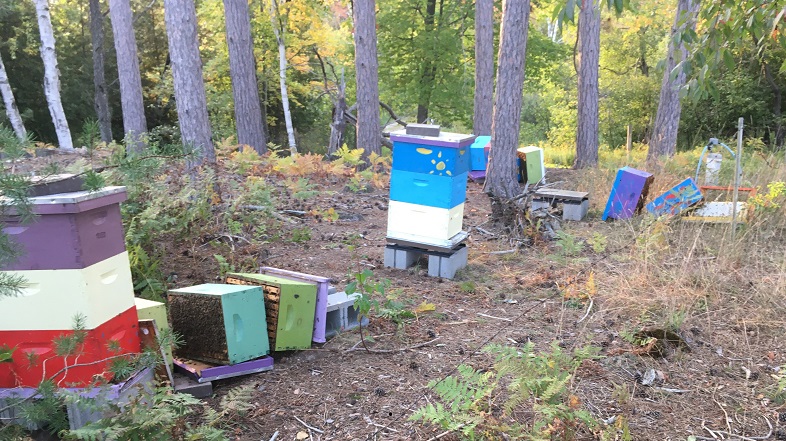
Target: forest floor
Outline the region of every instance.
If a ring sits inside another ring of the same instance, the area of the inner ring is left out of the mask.
[[[300,431],[320,440],[429,440],[443,434],[443,428],[409,420],[414,410],[436,400],[427,383],[455,373],[457,365],[466,364],[478,369],[492,369],[494,357],[480,350],[490,343],[518,347],[532,341],[537,352],[549,352],[554,341],[567,351],[590,345],[600,348],[600,358],[580,364],[570,385],[571,393],[602,425],[569,439],[594,439],[604,429],[607,439],[664,440],[709,439],[786,439],[786,412],[774,399],[779,366],[786,364],[784,329],[784,223],[749,225],[735,242],[728,239],[728,226],[653,221],[644,217],[622,222],[601,222],[600,217],[614,173],[549,170],[547,178],[564,189],[591,191],[591,211],[585,222],[565,222],[560,240],[539,239],[513,253],[493,253],[515,248],[489,221],[490,203],[480,184],[469,181],[463,224],[469,236],[469,265],[452,280],[428,277],[425,261],[407,270],[384,269],[383,253],[386,242],[388,188],[356,193],[349,190],[343,181],[319,183],[319,192],[304,200],[281,196],[276,199],[276,210],[335,210],[339,220],[331,221],[311,216],[278,222],[279,237],[266,243],[212,240],[196,237],[185,240],[160,239],[157,250],[165,273],[178,275],[171,288],[220,281],[216,253],[243,265],[237,270],[253,270],[253,263],[329,277],[339,291],[345,288],[352,274],[370,268],[375,279],[390,279],[393,295],[411,312],[424,302],[435,307],[397,323],[389,317],[373,316],[363,334],[374,337],[368,348],[390,352],[365,352],[354,329],[307,350],[273,354],[276,364],[272,371],[213,383],[213,405],[232,387],[254,387],[253,412],[232,422],[237,440],[268,440],[278,431],[280,440],[295,440]],[[672,329],[677,335],[658,352],[650,349],[636,331]],[[685,178],[658,175],[650,198]],[[489,398],[489,421],[499,416],[503,402]],[[512,416],[523,424],[532,418],[532,411]],[[480,425],[475,435],[492,439],[508,438],[483,432]],[[438,439],[462,439],[453,432]]]

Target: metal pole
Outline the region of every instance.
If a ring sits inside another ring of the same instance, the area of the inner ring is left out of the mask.
[[[738,128],[737,151],[735,161],[735,168],[733,194],[732,219],[732,239],[736,236],[737,218],[738,192],[742,173],[741,166],[742,145],[744,118],[740,117],[738,121]]]

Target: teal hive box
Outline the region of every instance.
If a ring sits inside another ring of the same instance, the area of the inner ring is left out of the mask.
[[[175,353],[180,356],[211,363],[234,364],[257,358],[268,354],[270,350],[266,328],[265,306],[262,289],[258,287],[242,286],[223,284],[205,284],[168,291],[168,307],[169,319],[172,329],[183,337],[185,342]]]
[[[396,170],[437,175],[438,176],[456,176],[470,171],[470,155],[469,148],[475,139],[473,135],[445,132],[440,133],[439,136],[425,136],[408,134],[403,130],[390,133],[390,138],[393,143],[393,161],[392,168]]]
[[[267,329],[271,347],[275,351],[293,350],[310,348],[313,332],[317,289],[316,285],[273,276],[253,273],[228,273],[226,283],[241,285],[256,285],[262,287],[267,313]]]
[[[491,136],[478,136],[475,141],[470,147],[471,170],[474,171],[486,170],[488,157],[487,154],[486,147],[490,145],[491,140]]]
[[[468,172],[455,176],[440,176],[428,174],[410,172],[392,169],[390,180],[390,200],[440,208],[450,209],[465,202]]]

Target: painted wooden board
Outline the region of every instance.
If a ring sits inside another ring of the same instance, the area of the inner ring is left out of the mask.
[[[265,328],[266,314],[262,289],[258,287],[223,284],[204,284],[168,291],[168,306],[169,320],[173,330],[183,336],[185,343],[176,351],[178,355],[214,363],[234,364],[260,357],[269,353],[270,349],[267,332]]]
[[[655,216],[670,215],[676,215],[691,206],[701,201],[703,197],[698,187],[692,178],[688,178],[646,205],[646,209]]]
[[[450,209],[426,206],[390,200],[388,208],[388,236],[400,236],[405,235],[422,237],[429,242],[448,240],[461,231],[463,222],[464,202]]]
[[[470,154],[469,147],[462,147],[458,148],[434,146],[425,144],[404,142],[394,142],[392,164],[392,169],[420,173],[424,173],[442,176],[455,176],[470,171]]]
[[[65,367],[64,357],[55,355],[54,339],[73,334],[73,330],[69,327],[58,330],[0,330],[0,343],[16,348],[13,354],[11,363],[0,363],[0,388],[25,386],[37,388],[44,377],[52,378],[56,384],[71,387],[83,387],[89,385],[95,379],[105,382],[112,379],[107,370],[107,361],[72,368],[55,375]],[[78,359],[79,364],[92,363],[115,355],[137,353],[140,349],[136,309],[132,307],[96,327],[87,331]],[[76,362],[73,356],[67,358],[68,366],[74,365]],[[43,363],[46,359],[45,371]],[[30,360],[35,360],[31,365]]]
[[[491,142],[491,136],[478,136],[475,141],[470,147],[470,155],[471,165],[470,167],[472,171],[485,171],[487,167],[488,156],[486,148]]]
[[[390,182],[390,200],[442,208],[452,208],[465,202],[466,196],[467,173],[455,176],[440,176],[396,170],[392,170]]]
[[[20,247],[22,254],[17,260],[0,269],[8,271],[17,270],[47,270],[82,269],[119,254],[125,251],[124,234],[119,203],[109,196],[95,200],[109,203],[92,209],[69,213],[41,214],[28,223],[21,223],[18,216],[7,216],[2,219],[3,232]]]
[[[326,343],[326,326],[327,304],[330,287],[329,283],[330,279],[326,277],[316,276],[298,272],[263,266],[259,271],[260,274],[266,274],[298,281],[312,283],[317,286],[316,303],[312,341],[316,343]]]
[[[534,199],[554,200],[571,201],[580,202],[588,198],[589,194],[588,192],[582,192],[548,188],[543,188],[536,191],[534,195]]]
[[[450,252],[467,239],[469,235],[466,231],[462,231],[447,240],[436,240],[432,238],[424,237],[416,235],[393,232],[389,232],[386,239],[388,243],[402,246],[418,248],[430,251],[445,252]]]
[[[650,173],[632,168],[627,166],[619,169],[612,187],[602,218],[604,221],[610,218],[615,219],[628,219],[632,217],[642,209],[648,193],[650,184],[654,181],[654,176]]]
[[[312,339],[316,298],[316,286],[310,283],[301,282],[265,274],[245,273],[228,273],[227,278],[227,283],[251,284],[262,286],[265,293],[265,304],[268,310],[268,318],[267,323],[272,349],[276,351],[303,349],[310,348]]]
[[[134,300],[138,316],[138,320],[154,320],[158,329],[162,331],[170,328],[168,321],[166,305],[163,303],[140,298],[135,298]],[[165,348],[167,360],[171,367],[173,364],[173,356],[171,348]]]
[[[541,181],[545,175],[544,153],[542,149],[535,146],[519,147],[517,151],[519,158],[526,161],[525,165],[527,173],[527,182],[531,184],[535,184]]]
[[[21,276],[26,280],[19,296],[0,298],[0,309],[2,316],[0,323],[0,331],[18,330],[54,330],[71,329],[74,322],[74,316],[81,315],[84,319],[84,326],[88,329],[93,329],[134,306],[134,295],[127,251],[83,269],[26,271],[8,271],[7,274]]]
[[[713,201],[715,202],[708,202],[691,212],[682,219],[686,221],[692,221],[716,223],[731,223],[732,219],[733,206],[733,202]],[[738,202],[736,209],[736,218],[739,223],[745,223],[748,217],[748,206],[746,202]]]

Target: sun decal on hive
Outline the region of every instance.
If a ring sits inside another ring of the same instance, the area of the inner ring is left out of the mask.
[[[429,174],[437,174],[442,177],[443,173],[449,176],[452,176],[452,172],[449,170],[445,170],[449,167],[447,163],[451,161],[448,158],[442,159],[442,152],[438,151],[435,159],[431,159],[431,164],[433,164],[435,169],[430,171],[429,170]],[[422,147],[416,149],[417,152],[425,156],[430,156],[435,152],[431,149],[423,148]],[[463,155],[466,152],[463,148],[459,153],[459,155]]]

